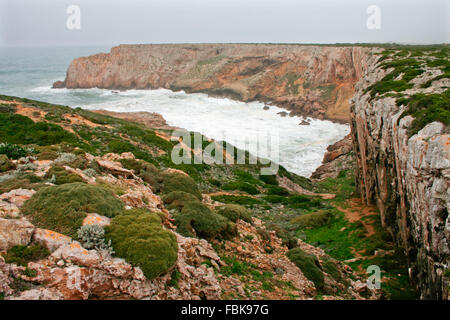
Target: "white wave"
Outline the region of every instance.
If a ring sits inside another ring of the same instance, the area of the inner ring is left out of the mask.
[[[100,90],[103,97],[107,96],[115,98],[100,103],[80,104],[76,106],[88,109],[101,109],[118,112],[131,112],[144,111],[160,113],[167,121],[171,125],[198,132],[216,140],[224,140],[255,154],[259,148],[255,137],[278,133],[279,137],[279,158],[268,157],[272,160],[277,161],[287,169],[295,173],[308,177],[320,165],[327,146],[336,142],[349,133],[349,126],[320,120],[310,119],[310,126],[301,126],[302,117],[281,117],[278,113],[286,110],[271,105],[269,110],[263,110],[264,104],[259,102],[245,103],[228,99],[214,98],[201,93],[187,94],[181,91],[175,92],[166,89],[116,91],[96,89],[86,89],[90,90]],[[258,141],[264,150],[267,146],[264,142]]]

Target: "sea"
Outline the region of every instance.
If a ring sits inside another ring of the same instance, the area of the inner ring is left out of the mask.
[[[94,88],[90,89],[51,89],[53,82],[57,80],[64,80],[67,68],[74,58],[102,52],[109,52],[110,47],[55,47],[51,48],[0,48],[0,94],[16,96],[90,110],[101,109],[118,112],[133,112],[144,111],[160,113],[169,125],[200,133],[212,139],[226,141],[255,155],[264,157],[279,163],[288,170],[308,178],[321,163],[327,147],[341,139],[351,131],[348,125],[313,119],[307,119],[311,125],[298,125],[304,118],[279,115],[285,110],[271,104],[266,111],[262,102],[245,103],[224,98],[215,98],[201,93],[189,94],[182,91],[174,92],[166,89],[118,91]]]

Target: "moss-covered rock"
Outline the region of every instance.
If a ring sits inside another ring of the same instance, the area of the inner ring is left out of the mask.
[[[141,268],[147,278],[152,279],[168,271],[174,264],[177,258],[178,247],[175,235],[170,231],[163,228],[160,217],[156,214],[141,210],[129,210],[111,220],[111,225],[105,228],[105,235],[107,240],[110,240],[116,255],[124,259],[128,262]]]
[[[322,271],[321,266],[316,256],[305,252],[299,248],[295,248],[288,251],[287,256],[302,272],[305,276],[307,278],[312,281],[317,289],[320,290],[324,287],[324,276]]]
[[[52,230],[72,237],[76,237],[76,231],[80,228],[87,213],[95,213],[112,218],[123,211],[123,205],[121,201],[116,198],[112,192],[101,187],[79,183],[69,183],[58,186],[44,187],[37,192],[22,206],[22,213],[28,217],[32,223],[38,227]]]
[[[251,212],[246,208],[240,205],[234,204],[226,204],[226,205],[218,210],[218,213],[225,217],[231,221],[235,222],[239,219],[251,223],[252,221]]]

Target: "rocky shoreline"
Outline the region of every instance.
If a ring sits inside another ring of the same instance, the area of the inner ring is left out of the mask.
[[[53,88],[99,88],[120,90],[131,89],[149,89],[164,88],[176,91],[183,90],[189,93],[206,93],[212,96],[230,98],[246,102],[257,101],[274,104],[288,110],[294,115],[299,115],[345,123],[349,123],[349,99],[354,95],[354,86],[367,67],[367,59],[377,50],[363,47],[338,47],[278,45],[191,44],[193,45],[122,45],[112,48],[110,53],[103,53],[75,59],[68,68],[65,80],[54,82]]]

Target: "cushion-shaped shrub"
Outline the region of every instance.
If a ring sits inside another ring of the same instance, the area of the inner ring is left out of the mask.
[[[270,223],[266,225],[267,228],[276,232],[277,237],[281,238],[282,240],[282,244],[286,246],[290,249],[297,247],[297,244],[298,240],[287,230],[282,226],[280,224],[274,223]]]
[[[163,202],[167,205],[169,209],[176,209],[180,211],[181,211],[184,206],[185,203],[199,201],[197,197],[190,193],[189,193],[182,191],[173,191],[163,197]]]
[[[296,217],[291,220],[291,223],[299,226],[299,227],[308,229],[313,228],[319,227],[328,223],[332,216],[332,212],[324,210],[319,210],[321,211],[317,211],[310,213],[302,215]]]
[[[22,266],[27,266],[28,262],[41,260],[46,258],[50,254],[49,250],[45,247],[36,243],[35,245],[27,246],[21,245],[17,245],[9,249],[5,257],[5,261],[8,263],[15,263]]]
[[[319,262],[316,256],[305,252],[299,248],[295,248],[287,251],[287,257],[301,270],[305,277],[312,281],[317,289],[320,290],[323,288],[324,282],[324,276]]]
[[[58,166],[54,166],[46,173],[45,178],[52,180],[53,183],[57,185],[67,184],[68,183],[83,182],[83,179],[78,175],[74,173],[71,173],[67,171],[62,167]]]
[[[266,185],[267,191],[267,193],[270,195],[289,196],[289,191],[286,189],[282,187],[270,185],[268,185],[267,187]]]
[[[181,191],[193,194],[196,197],[200,200],[202,199],[202,195],[197,186],[196,182],[190,177],[182,174],[176,173],[165,173],[162,177],[162,184],[161,189],[162,193],[167,194],[174,191]]]
[[[111,225],[105,228],[105,235],[106,239],[111,241],[116,256],[123,258],[128,262],[141,268],[147,278],[152,279],[168,271],[173,266],[177,259],[178,247],[174,233],[164,228],[161,223],[161,219],[157,214],[139,209],[127,210],[122,214],[117,216],[111,220]]]
[[[116,198],[112,192],[101,187],[80,183],[71,183],[58,186],[54,186],[42,188],[37,192],[26,202],[22,208],[22,213],[28,216],[31,222],[38,227],[48,229],[74,237],[76,237],[77,231],[81,226],[84,219],[87,213],[95,213],[112,218],[123,211],[123,205],[121,201]]]
[[[267,184],[272,185],[278,186],[278,183],[276,175],[260,175],[259,178],[262,181]]]
[[[234,204],[226,204],[226,205],[218,210],[218,213],[229,219],[231,221],[235,222],[239,219],[251,223],[252,221],[251,216],[251,212],[246,208],[240,205]]]
[[[260,193],[257,188],[253,185],[247,182],[238,181],[234,181],[226,184],[221,188],[224,190],[238,190],[243,191],[249,194],[254,195],[258,194]]]
[[[134,170],[137,175],[142,178],[145,182],[149,183],[154,191],[159,191],[160,185],[162,179],[160,170],[158,169],[152,164],[142,160],[130,159],[121,159],[120,161],[124,168],[131,170]]]
[[[210,239],[218,237],[227,237],[235,234],[235,225],[230,222],[227,218],[210,210],[207,206],[199,202],[186,202],[180,213],[179,213],[174,216],[178,232],[182,235],[192,237],[196,235],[201,238]]]

